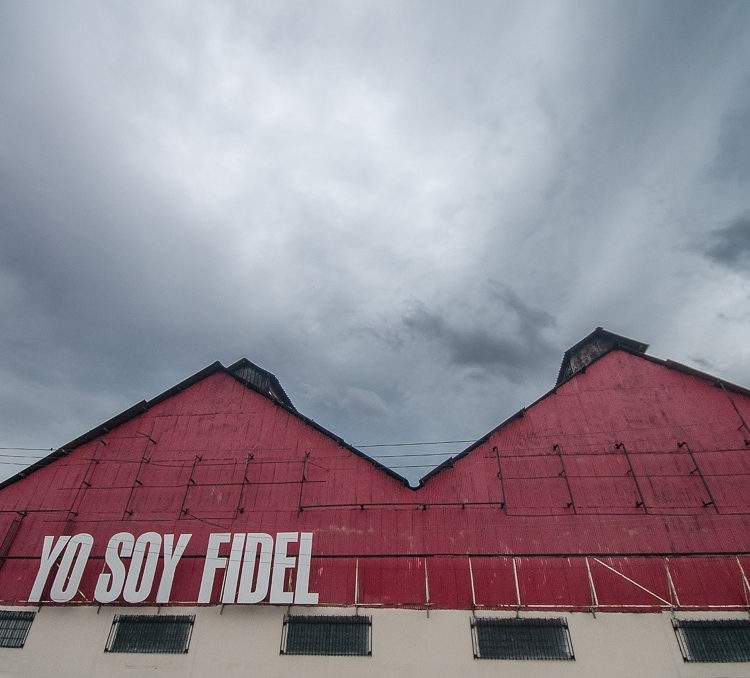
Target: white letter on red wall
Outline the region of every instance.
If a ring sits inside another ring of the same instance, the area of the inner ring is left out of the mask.
[[[198,598],[198,603],[206,603],[210,602],[212,592],[215,578],[216,570],[225,568],[227,563],[227,558],[218,555],[220,546],[223,543],[229,542],[233,536],[229,533],[211,533],[209,539],[200,590]]]
[[[39,569],[29,597],[29,602],[39,602],[41,598],[48,577],[53,564],[61,554],[70,539],[70,536],[63,536],[59,537],[56,545],[54,536],[45,536],[43,546]]]
[[[135,541],[132,534],[124,532],[114,534],[108,544],[105,554],[105,564],[109,567],[111,574],[103,572],[99,575],[95,589],[94,598],[97,602],[105,604],[115,601],[119,596],[125,583],[126,569],[120,557],[129,558],[132,554]]]
[[[74,536],[68,542],[50,591],[50,596],[53,601],[60,603],[70,601],[75,595],[79,588],[81,579],[93,545],[93,538],[91,534],[82,533]]]
[[[298,540],[298,532],[283,532],[277,534],[271,583],[270,597],[269,602],[273,604],[289,604],[293,603],[293,592],[284,590],[284,580],[286,571],[295,567],[295,557],[287,555],[288,545]]]
[[[243,565],[237,599],[237,603],[248,604],[261,602],[266,596],[269,586],[273,548],[273,538],[267,533],[248,533],[246,541]],[[256,570],[256,554],[260,546],[260,551],[257,555],[257,573],[255,577],[255,588],[253,588],[253,581]]]
[[[311,560],[312,544],[312,533],[307,532],[300,535],[300,542],[296,583],[294,600],[295,604],[308,604],[313,605],[318,603],[318,593],[313,593],[309,592],[309,580]]]
[[[237,533],[233,536],[231,549],[225,577],[222,595],[222,602],[231,604],[235,602],[238,581],[243,555],[246,534],[242,533]]]
[[[160,553],[162,540],[160,534],[153,532],[146,532],[138,537],[135,543],[123,593],[124,601],[131,603],[140,603],[147,599],[152,588]]]

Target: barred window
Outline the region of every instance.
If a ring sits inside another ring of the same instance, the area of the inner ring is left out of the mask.
[[[367,616],[287,616],[284,620],[280,654],[314,655],[368,656],[372,654],[371,645],[371,617]]]
[[[143,653],[187,653],[194,622],[194,615],[116,615],[111,628],[106,647],[104,652]]]
[[[2,610],[0,613],[0,647],[13,648],[20,648],[24,646],[28,633],[35,616],[35,612]]]
[[[574,656],[566,620],[561,618],[500,618],[471,620],[474,659],[555,660],[574,660]]]
[[[719,620],[673,620],[673,625],[683,657],[686,662],[750,662],[750,620],[744,619],[723,619]]]

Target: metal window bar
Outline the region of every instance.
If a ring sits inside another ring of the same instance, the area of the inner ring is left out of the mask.
[[[750,620],[740,619],[723,619],[719,620],[674,620],[673,625],[684,661],[689,662],[750,662]]]
[[[325,616],[315,615],[295,616],[287,615],[284,619],[280,654],[299,655],[362,656],[372,656],[371,632],[371,616]]]
[[[169,653],[180,654],[187,653],[195,617],[191,615],[115,615],[106,646],[105,652],[139,653]]]
[[[561,618],[495,618],[491,619],[475,618],[471,620],[472,638],[475,659],[542,660],[575,660],[566,619]]]
[[[0,611],[0,647],[11,648],[23,648],[30,628],[35,616],[35,612],[17,611],[6,611]]]

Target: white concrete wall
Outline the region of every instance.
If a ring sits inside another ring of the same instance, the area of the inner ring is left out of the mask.
[[[372,657],[324,657],[279,655],[283,618],[288,608],[264,606],[240,606],[162,609],[161,614],[196,614],[189,652],[185,655],[104,653],[104,649],[115,613],[156,614],[156,608],[62,607],[39,608],[23,649],[0,648],[0,676],[27,677],[127,677],[152,675],[181,677],[294,676],[336,678],[398,676],[458,676],[535,678],[545,676],[607,677],[750,678],[750,663],[724,664],[684,663],[668,614],[576,613],[521,613],[525,616],[566,616],[576,657],[574,661],[525,661],[479,660],[473,659],[469,611],[427,611],[360,608],[360,614],[372,615]],[[743,613],[679,613],[679,618],[748,618]],[[293,609],[294,614],[316,613],[351,614],[353,609]],[[503,613],[482,612],[478,616],[509,616]]]

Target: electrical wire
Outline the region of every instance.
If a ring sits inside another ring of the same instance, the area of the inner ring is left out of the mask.
[[[592,431],[539,434],[523,437],[524,443],[533,445],[534,441],[567,439],[577,436],[591,436],[604,435],[611,440],[614,434],[629,434],[652,431],[665,431],[665,439],[674,439],[675,425],[621,429],[608,429],[604,431]],[[354,445],[355,449],[366,449],[475,443],[482,438],[465,440],[423,441],[369,444]],[[301,448],[297,446],[245,448],[241,451],[258,452],[280,452],[297,451]],[[705,429],[715,426],[726,427],[726,422],[701,422],[699,423],[682,423],[676,426],[682,429],[698,426]],[[386,458],[406,456],[438,456],[451,453],[422,453],[383,455],[375,453],[373,457]],[[53,452],[55,448],[9,447],[0,447],[0,450],[41,451]],[[606,443],[596,442],[582,443],[575,443],[576,447],[602,448]],[[48,455],[5,455],[0,453],[0,457],[17,457],[40,460]],[[128,440],[136,439],[136,436],[103,436],[107,441]],[[653,442],[653,438],[637,439],[628,437],[628,446],[646,442]],[[308,446],[303,446],[307,451],[331,449],[327,446]],[[183,449],[179,450],[184,453],[199,452],[206,452],[205,448],[195,449]],[[516,449],[512,448],[499,449],[501,455]],[[538,456],[555,455],[559,454],[551,450]],[[637,450],[627,450],[630,455],[641,453]],[[533,456],[524,451],[520,456]],[[704,450],[693,450],[694,453],[702,453]]]
[[[437,441],[406,442],[399,443],[379,444],[366,444],[352,445],[358,449],[367,448],[392,447],[414,446],[447,444],[470,443],[476,442],[475,438],[470,440],[459,440]]]
[[[16,450],[39,451],[54,451],[54,448],[45,448],[23,447],[0,447],[0,450]]]
[[[109,459],[105,456],[97,457],[86,457],[75,460],[68,459],[68,465],[72,466],[91,462],[114,461],[120,464],[141,463],[168,468],[181,468],[190,466],[189,459],[184,458],[172,458],[160,459],[154,455],[156,459]],[[559,459],[561,454],[551,448],[539,452],[519,451],[513,448],[497,448],[501,462],[537,458]],[[625,456],[618,450],[601,450],[605,445],[596,445],[598,452],[573,451],[565,451],[561,453],[564,459]],[[690,454],[681,450],[640,450],[627,450],[630,457],[655,455],[681,457]],[[240,458],[223,457],[201,460],[201,466],[225,466],[243,464],[248,460]],[[250,461],[250,467],[266,464],[298,464],[304,462],[304,457],[292,459],[267,459],[256,457]],[[722,447],[713,449],[693,449],[692,454],[697,455],[718,454],[736,452],[749,452],[747,447]],[[377,458],[403,458],[452,455],[452,453],[408,453],[401,455],[377,455]],[[316,460],[334,459],[341,460],[341,455],[325,454],[311,457]],[[496,454],[486,454],[481,457],[488,460],[497,460]],[[270,450],[255,448],[251,453],[260,454]],[[208,454],[207,449],[185,451],[191,453],[198,452]],[[14,462],[1,462],[0,463],[16,464]]]

